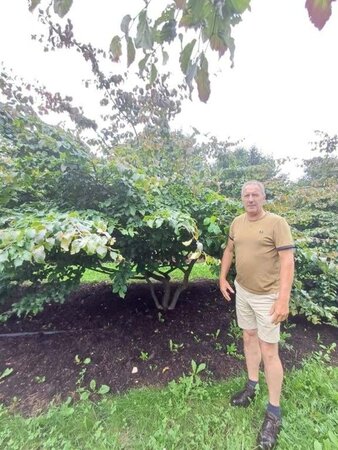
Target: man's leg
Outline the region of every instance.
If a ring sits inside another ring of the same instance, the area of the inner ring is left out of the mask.
[[[278,350],[278,343],[269,343],[259,340],[259,341],[264,367],[265,376],[268,388],[269,396],[269,401],[271,405],[276,406],[280,406],[280,400],[283,378],[283,369]]]
[[[259,368],[261,361],[262,355],[261,357],[261,352],[259,340],[256,328],[251,330],[243,330],[243,337],[244,351],[247,369],[248,377],[249,380],[258,382],[259,376]]]
[[[268,388],[269,396],[269,402],[262,427],[258,435],[257,443],[259,448],[263,450],[270,450],[274,448],[276,444],[281,425],[280,399],[283,379],[283,369],[281,361],[279,357],[278,348],[278,343],[268,343],[262,340],[259,340],[264,366],[265,376]]]
[[[245,388],[239,392],[234,395],[231,399],[231,404],[234,406],[240,406],[245,407],[249,405],[256,395],[256,387],[258,383],[259,377],[259,368],[261,360],[261,353],[257,331],[257,329],[243,329],[243,335],[244,351],[246,362],[248,377],[248,381]]]

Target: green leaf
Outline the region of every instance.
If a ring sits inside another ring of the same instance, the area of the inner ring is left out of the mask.
[[[54,11],[59,17],[63,18],[69,11],[72,5],[73,1],[74,0],[54,0]]]
[[[149,26],[147,17],[147,13],[144,9],[140,14],[139,16],[139,20],[137,28],[137,34],[135,40],[135,47],[137,48],[141,48],[145,50],[151,50],[153,46],[153,40],[151,32]]]
[[[180,55],[179,62],[180,60],[180,66],[182,71],[184,75],[187,75],[188,70],[189,66],[191,63],[191,58],[192,52],[196,42],[196,39],[193,39],[192,41],[185,46]]]
[[[222,37],[222,35],[215,35],[215,34],[211,36],[209,40],[211,49],[219,52],[219,57],[223,56],[226,51],[228,48],[224,41]]]
[[[201,252],[200,251],[196,251],[190,254],[189,255],[189,259],[193,260],[197,260],[201,255]]]
[[[46,260],[45,259],[46,256],[44,247],[42,245],[40,246],[35,248],[32,252],[33,259],[38,263],[42,263]]]
[[[172,19],[171,19],[163,25],[163,26],[160,33],[160,41],[161,43],[165,42],[169,43],[175,39],[177,33],[176,32],[176,20]]]
[[[72,241],[70,253],[72,255],[79,253],[80,251],[83,247],[82,242],[83,244],[82,239],[76,239]]]
[[[202,52],[200,61],[200,65],[197,70],[197,73],[195,78],[197,85],[199,97],[201,101],[205,102],[209,99],[210,93],[210,85],[208,69],[208,62],[204,54]]]
[[[249,8],[251,0],[230,0],[233,7],[235,11],[241,14],[247,9]]]
[[[6,368],[0,375],[0,380],[5,378],[9,376],[13,373],[14,369],[12,368]]]
[[[216,234],[217,235],[222,233],[221,229],[220,228],[217,224],[211,223],[208,228],[208,232],[212,234]]]
[[[127,38],[127,67],[128,67],[134,62],[136,53],[134,45],[132,38],[128,37]]]
[[[187,6],[182,15],[179,25],[184,27],[189,28],[201,29],[204,25],[208,18],[212,17],[214,13],[214,9],[210,0],[190,0]]]
[[[35,11],[34,10],[41,1],[42,0],[31,0],[29,8],[30,13],[31,12]]]
[[[2,263],[8,261],[8,251],[6,250],[1,250],[0,253],[0,263]]]
[[[197,374],[204,370],[205,370],[206,366],[206,364],[204,363],[200,363],[202,364],[199,364],[196,372]]]
[[[116,261],[119,255],[117,252],[111,251],[109,252],[110,258],[114,261]]]
[[[182,243],[184,246],[188,246],[191,245],[192,241],[193,243],[194,238],[191,238],[190,240],[182,242]]]
[[[141,60],[140,60],[138,65],[139,67],[139,72],[142,77],[142,74],[144,70],[148,60],[150,56],[150,54],[148,54]]]
[[[96,240],[94,239],[89,239],[87,243],[85,249],[86,253],[89,255],[93,255],[97,252],[96,251],[98,244]]]
[[[106,255],[108,250],[107,247],[100,245],[99,245],[96,250],[96,252],[99,257],[99,258],[103,259]]]
[[[125,15],[122,20],[121,23],[120,27],[122,32],[125,33],[126,37],[130,36],[129,35],[129,25],[131,20],[131,16],[128,14],[129,15]]]
[[[192,371],[194,373],[196,373],[197,365],[195,361],[193,360],[191,361]]]
[[[316,441],[315,439],[314,444],[313,446],[314,450],[323,450],[323,447],[321,443],[317,440]]]
[[[98,391],[98,394],[103,395],[109,392],[110,391],[110,387],[107,385],[101,385]]]
[[[190,91],[190,93],[192,92],[193,88],[192,82],[196,75],[197,69],[197,63],[191,64],[190,62],[188,68],[187,73],[185,79]]]
[[[155,64],[152,64],[151,69],[149,82],[151,86],[153,84],[157,77],[158,72],[156,67]]]
[[[155,228],[160,228],[164,222],[164,219],[162,218],[157,218],[155,221]]]
[[[89,385],[91,390],[94,391],[95,391],[96,387],[96,383],[95,379],[93,379],[90,381],[90,385]]]
[[[24,261],[22,258],[16,258],[14,261],[14,267],[16,268],[22,266],[22,265]]]
[[[113,37],[110,46],[110,51],[112,55],[112,59],[114,62],[118,62],[122,53],[121,38],[117,35]]]
[[[44,246],[47,250],[51,250],[55,244],[55,239],[53,238],[47,238],[44,242]]]
[[[70,233],[66,233],[66,234],[59,236],[61,237],[60,241],[60,245],[63,251],[64,250],[66,253],[69,249],[69,246],[71,242],[73,237]]]
[[[28,238],[33,239],[36,235],[36,230],[31,228],[27,228],[25,231],[25,234]]]

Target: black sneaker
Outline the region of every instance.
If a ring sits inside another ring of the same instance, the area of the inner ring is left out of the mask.
[[[281,419],[273,414],[267,411],[265,417],[263,424],[257,439],[258,448],[262,450],[272,450],[275,446],[277,442],[277,438],[281,428]]]
[[[230,402],[233,406],[248,407],[256,395],[256,386],[254,386],[247,384],[244,390],[241,391],[232,396]]]

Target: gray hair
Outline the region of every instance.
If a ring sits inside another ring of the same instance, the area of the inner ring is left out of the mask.
[[[254,185],[258,186],[258,187],[265,198],[265,188],[263,183],[256,180],[251,180],[246,182],[245,182],[242,187],[241,192],[241,196],[243,196],[244,191],[246,187],[250,185]]]

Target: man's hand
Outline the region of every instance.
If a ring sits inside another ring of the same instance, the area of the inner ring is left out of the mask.
[[[281,322],[285,321],[287,318],[289,314],[289,307],[288,302],[280,301],[281,300],[276,300],[276,301],[272,306],[270,310],[270,315],[272,315],[272,323],[276,325]]]
[[[229,284],[227,280],[223,279],[221,280],[220,281],[220,289],[224,297],[227,301],[230,301],[231,299],[230,293],[234,293],[234,291],[230,284]]]

